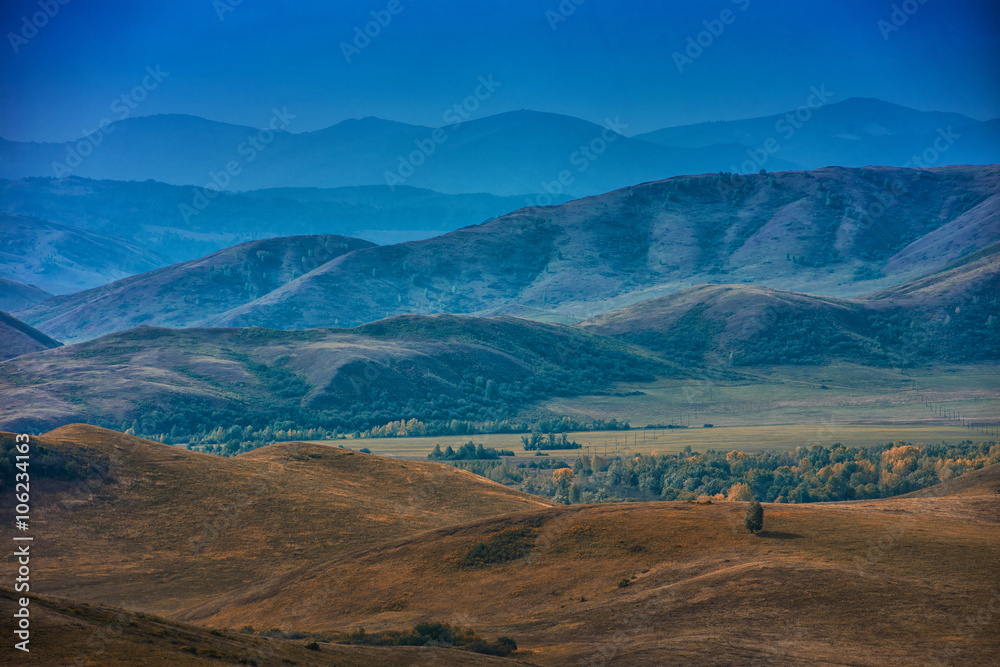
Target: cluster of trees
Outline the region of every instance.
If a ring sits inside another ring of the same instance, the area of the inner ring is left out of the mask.
[[[498,450],[494,448],[485,448],[482,443],[476,444],[470,441],[455,450],[449,445],[444,451],[441,450],[440,445],[436,445],[433,451],[428,455],[428,459],[438,461],[469,460],[497,460],[502,456],[514,456],[514,452],[509,450]]]
[[[528,522],[501,530],[476,543],[463,555],[455,563],[461,568],[476,568],[516,560],[528,554],[534,546],[542,520],[537,518]]]
[[[473,629],[450,625],[446,623],[428,621],[417,624],[409,631],[388,630],[372,633],[367,632],[364,628],[349,632],[317,633],[287,632],[277,629],[259,631],[250,626],[244,626],[239,632],[273,638],[290,639],[311,639],[306,648],[319,651],[318,642],[357,645],[380,646],[423,646],[460,649],[482,654],[506,657],[517,650],[517,643],[510,637],[501,636],[494,643],[476,633]]]
[[[521,437],[523,448],[526,451],[562,450],[567,449],[579,449],[583,446],[574,441],[569,441],[567,433],[563,432],[558,439],[555,433],[550,432],[544,436],[541,432],[535,431],[529,435]]]
[[[568,418],[543,419],[538,421],[505,420],[480,422],[461,421],[439,422],[427,422],[416,419],[398,420],[363,430],[320,426],[302,427],[287,419],[276,420],[261,427],[245,423],[248,417],[227,413],[224,419],[233,425],[226,427],[217,426],[206,432],[183,435],[175,425],[168,433],[146,433],[137,418],[131,422],[113,423],[100,425],[169,444],[186,443],[189,449],[226,456],[233,456],[271,443],[304,440],[333,440],[351,437],[358,439],[389,437],[469,435],[507,433],[547,433],[573,431],[630,430],[629,422],[620,422],[616,419],[581,422]]]
[[[500,636],[495,642],[491,642],[479,635],[470,628],[461,628],[438,622],[423,622],[418,624],[410,631],[384,631],[377,633],[367,633],[363,628],[350,633],[346,633],[335,639],[336,643],[362,645],[429,646],[461,649],[482,654],[506,657],[517,650],[517,644],[511,637]]]
[[[92,477],[104,479],[107,475],[107,462],[89,460],[80,453],[65,453],[49,449],[32,441],[28,463],[28,472],[32,480],[45,479],[53,479],[67,481],[73,481]],[[0,435],[0,479],[13,482],[15,474],[24,471],[16,467],[19,462],[23,464],[23,460],[17,460],[16,440],[13,434]]]
[[[529,464],[504,461],[474,461],[460,467],[526,492],[568,503],[613,502],[635,500],[686,500],[707,499],[793,503],[883,498],[918,490],[1000,461],[1000,443],[965,441],[956,445],[931,445],[897,442],[871,447],[856,447],[843,445],[800,447],[790,451],[728,452],[709,450],[701,454],[687,449],[679,454],[600,457],[579,457],[570,465],[553,462],[553,475],[533,471]]]

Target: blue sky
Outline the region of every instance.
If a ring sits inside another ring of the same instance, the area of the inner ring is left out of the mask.
[[[990,0],[919,0],[888,2],[866,0],[647,2],[624,0],[561,0],[525,0],[349,0],[282,3],[253,0],[212,0],[136,3],[42,0],[52,14],[34,34],[22,22],[42,11],[39,1],[7,0],[0,11],[4,42],[0,47],[0,137],[19,140],[61,140],[77,137],[108,115],[112,102],[142,82],[146,66],[159,66],[170,75],[136,107],[134,114],[187,113],[227,122],[263,126],[276,106],[297,114],[295,131],[319,129],[348,118],[370,116],[437,126],[445,110],[474,92],[478,76],[492,75],[502,86],[478,109],[479,116],[525,108],[569,114],[597,122],[618,116],[636,133],[670,125],[765,115],[801,106],[811,86],[825,84],[837,101],[855,96],[874,97],[920,109],[956,111],[981,119],[1000,117],[1000,3]],[[346,59],[342,47],[370,20],[372,11],[392,18],[366,46]],[[675,54],[712,27],[718,35],[702,35],[703,51],[678,69]],[[892,25],[893,5],[914,11]]]

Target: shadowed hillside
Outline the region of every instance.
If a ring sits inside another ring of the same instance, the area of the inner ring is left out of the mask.
[[[553,395],[576,395],[605,389],[615,382],[652,380],[656,375],[680,372],[619,342],[566,327],[509,318],[442,316],[403,316],[353,329],[286,332],[260,329],[167,329],[144,327],[0,364],[0,424],[11,430],[41,430],[81,420],[123,430],[132,425],[138,433],[169,435],[182,441],[190,435],[229,430],[220,442],[242,447],[250,438],[244,427],[266,431],[266,442],[280,429],[320,427],[350,432],[401,419],[418,419],[442,425],[516,419],[521,410]]]
[[[387,664],[426,665],[498,665],[525,664],[511,658],[503,659],[468,652],[429,647],[384,647],[325,644],[314,649],[306,648],[308,641],[278,640],[229,631],[221,632],[118,607],[85,603],[56,597],[32,595],[30,604],[32,622],[30,646],[32,661],[36,664],[65,665],[77,664],[107,667],[133,667],[137,664],[166,664],[188,667],[225,664],[256,665],[304,665],[308,667],[380,667]],[[18,594],[0,587],[0,611],[14,614]]]
[[[37,351],[58,347],[62,344],[4,312],[0,310],[0,361]]]

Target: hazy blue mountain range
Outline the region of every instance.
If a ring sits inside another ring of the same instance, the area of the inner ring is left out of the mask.
[[[698,124],[629,137],[628,119],[608,119],[604,126],[568,116],[530,111],[508,112],[438,129],[371,118],[351,120],[315,132],[266,131],[183,115],[136,117],[118,122],[87,140],[61,144],[0,141],[0,178],[75,176],[120,180],[154,180],[179,185],[216,185],[233,191],[280,187],[331,187],[374,185],[413,186],[449,193],[487,193],[524,196],[525,202],[550,203],[530,193],[553,193],[583,196],[677,175],[729,171],[757,172],[761,166],[771,171],[828,166],[903,165],[926,152],[934,159],[909,167],[1000,162],[1000,124],[996,121],[981,123],[961,115],[918,111],[875,100],[853,98],[839,103],[826,103],[813,110],[751,120]],[[293,118],[285,127],[294,130]]]
[[[281,131],[262,136],[259,130],[182,115],[165,115],[131,118],[112,124],[110,133],[94,135],[86,157],[74,158],[80,141],[59,144],[0,142],[0,178],[79,176],[115,180],[154,180],[177,185],[215,186],[237,191],[279,187],[414,186],[446,193],[487,193],[522,196],[527,203],[539,199],[534,193],[581,196],[678,174],[717,171],[742,158],[744,147],[732,145],[693,149],[667,147],[626,137],[627,124],[611,118],[604,126],[557,114],[518,110],[439,129],[370,118],[345,121],[324,130],[297,134]],[[774,168],[795,168],[792,163],[775,160]],[[79,162],[75,168],[52,167]]]
[[[0,276],[17,282],[30,284],[52,293],[63,294],[82,290],[169,264],[169,259],[136,243],[89,231],[81,228],[28,216],[0,213]]]
[[[377,243],[391,243],[426,238],[508,213],[524,206],[523,198],[478,194],[448,195],[411,187],[364,186],[329,189],[289,188],[218,195],[214,200],[200,199],[197,189],[154,182],[95,180],[73,177],[64,179],[36,178],[0,182],[0,211],[49,220],[138,245],[171,259],[166,264],[190,260],[247,241],[280,236],[311,234],[335,234],[364,238]]]
[[[232,285],[181,278],[200,262],[125,281],[18,311],[18,317],[63,341],[83,340],[149,322],[169,322],[176,326],[258,326],[280,329],[357,325],[401,313],[510,314],[552,321],[576,321],[650,298],[670,294],[701,283],[741,283],[848,298],[890,287],[932,272],[1000,240],[1000,167],[984,166],[921,170],[890,168],[848,169],[838,168],[742,177],[731,175],[681,177],[640,185],[556,206],[527,208],[491,221],[427,239],[388,246],[366,247],[343,254],[269,290],[246,291],[242,287],[252,274],[237,251],[232,262]],[[158,301],[177,309],[168,316],[145,304],[154,285]],[[236,289],[240,299],[219,299],[218,291]],[[212,262],[227,260],[221,252]]]
[[[734,121],[710,122],[662,129],[635,137],[665,146],[696,148],[734,142],[749,147],[752,154],[744,157],[762,168],[773,170],[772,161],[776,158],[793,162],[801,168],[812,169],[831,165],[860,167],[870,165],[910,166],[919,168],[959,164],[988,164],[1000,161],[1000,118],[983,123],[957,113],[924,112],[874,99],[852,98],[842,102],[765,117]]]

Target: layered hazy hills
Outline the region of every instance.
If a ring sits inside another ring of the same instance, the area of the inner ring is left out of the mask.
[[[346,121],[319,131],[298,133],[276,132],[269,143],[260,144],[259,130],[182,115],[136,117],[114,123],[89,156],[71,171],[72,175],[111,180],[154,180],[172,184],[204,186],[211,172],[219,172],[232,160],[242,168],[225,189],[244,190],[279,187],[331,187],[373,185],[409,185],[449,193],[492,193],[498,195],[523,195],[545,191],[544,183],[556,182],[565,170],[573,179],[562,190],[577,196],[599,193],[638,182],[679,174],[721,170],[746,159],[744,146],[728,145],[694,149],[668,147],[626,137],[627,126],[613,119],[604,126],[568,116],[519,110],[436,129],[373,118]],[[53,170],[53,162],[64,163],[78,141],[61,144],[0,142],[0,178],[61,177],[68,173]],[[775,159],[773,168],[794,168],[794,164]]]
[[[44,469],[33,470],[32,480],[39,488],[32,519],[49,529],[36,536],[36,544],[50,556],[38,562],[31,592],[54,594],[159,613],[174,613],[194,603],[291,570],[302,565],[321,562],[355,550],[449,525],[505,513],[550,507],[552,502],[513,490],[462,470],[437,463],[398,461],[333,447],[294,443],[271,445],[241,456],[226,458],[203,454],[77,423],[32,439],[39,457],[49,456]],[[100,531],[100,549],[80,548]],[[88,493],[81,498],[77,487],[86,479]],[[14,435],[2,434],[0,440],[9,447]],[[9,505],[0,515],[13,521]]]
[[[33,543],[48,556],[35,564],[32,590],[46,596],[32,603],[47,620],[59,612],[77,617],[62,635],[111,622],[110,602],[132,610],[116,639],[131,646],[146,632],[145,650],[169,656],[170,646],[185,660],[193,653],[179,647],[211,648],[235,661],[260,642],[223,631],[248,626],[304,632],[403,629],[427,619],[461,623],[489,636],[512,635],[531,664],[672,664],[712,656],[712,665],[845,663],[844,656],[870,656],[860,664],[925,664],[928,656],[987,665],[1000,648],[998,635],[963,620],[995,603],[993,574],[1000,551],[996,465],[927,491],[927,496],[841,503],[765,504],[765,531],[751,536],[741,524],[746,504],[670,502],[555,506],[442,464],[387,459],[336,448],[299,443],[274,445],[228,459],[191,452],[92,427],[73,425],[37,437],[38,466],[31,476],[38,489],[32,519],[45,527]],[[375,654],[322,644],[317,654],[332,664],[400,664],[432,657],[445,665],[465,654]],[[297,643],[273,639],[271,657],[313,664]],[[514,544],[497,562],[471,562],[468,555],[495,544]],[[750,617],[769,619],[763,627],[747,626]],[[14,435],[4,433],[0,441],[9,448]],[[107,646],[107,656],[121,649],[117,642]],[[207,637],[196,628],[219,629]],[[62,595],[61,608],[48,601]]]
[[[37,351],[58,347],[62,344],[5,312],[0,311],[0,361]]]
[[[893,288],[855,299],[839,299],[746,285],[702,285],[668,296],[648,300],[584,321],[580,327],[605,335],[613,336],[699,364],[720,362],[733,365],[820,363],[834,357],[877,364],[901,364],[933,360],[962,362],[1000,360],[1000,244],[994,244],[940,271]]]
[[[334,188],[287,188],[220,194],[209,200],[201,187],[183,187],[156,182],[93,180],[74,176],[62,179],[34,178],[0,182],[0,210],[68,225],[146,248],[171,259],[162,265],[194,259],[242,242],[278,236],[321,234],[335,234],[363,238],[379,243],[391,243],[426,238],[508,213],[525,205],[525,197],[501,197],[485,194],[448,195],[403,185],[391,189],[386,185]],[[555,203],[562,203],[568,197],[556,197]]]
[[[668,364],[650,358],[645,352],[581,330],[511,318],[484,319],[445,315],[400,317],[356,329],[291,331],[255,329],[168,329],[144,327],[69,346],[12,359],[0,365],[0,425],[13,430],[38,430],[82,420],[125,430],[136,419],[143,433],[175,432],[179,437],[239,421],[261,428],[276,421],[349,430],[379,426],[396,419],[497,421],[513,418],[545,397],[603,391],[618,381],[641,381],[679,373]]]
[[[676,178],[640,185],[554,207],[530,207],[487,223],[426,240],[350,253],[263,297],[205,322],[212,325],[282,327],[349,326],[403,312],[505,313],[543,318],[592,315],[703,283],[746,283],[837,296],[856,296],[917,277],[999,240],[995,212],[1000,192],[1000,169],[991,166],[908,170],[891,168],[849,169],[836,168],[732,178],[725,175]],[[894,271],[883,275],[882,268],[890,264]]]
[[[910,170],[890,168],[846,169],[839,168],[751,176],[713,175],[667,179],[550,207],[533,207],[430,239],[363,249],[345,254],[308,273],[222,312],[189,307],[168,320],[176,326],[259,326],[282,329],[358,325],[396,314],[447,312],[485,315],[501,313],[570,322],[703,283],[743,283],[843,297],[870,293],[931,272],[1000,240],[1000,168],[988,166]],[[141,307],[133,286],[147,284],[142,278],[17,312],[18,317],[63,341],[80,340],[142,324],[152,305]],[[216,285],[202,282],[207,291],[176,290],[177,294],[160,293],[165,302],[213,302]]]
[[[160,326],[188,326],[194,321],[203,320],[254,300],[346,253],[375,246],[368,241],[332,235],[275,238],[245,243],[196,260],[170,266],[74,294],[56,297],[25,310],[24,315],[36,322],[44,322],[47,330],[64,334],[72,339],[91,338],[110,332],[133,328],[139,323]]]
[[[63,294],[82,290],[169,264],[170,260],[137,244],[72,226],[33,217],[0,213],[0,276],[13,281],[29,284],[52,293]]]
[[[0,310],[11,311],[26,308],[42,302],[55,295],[34,285],[23,283],[6,278],[0,277]]]
[[[997,163],[1000,150],[1000,119],[981,122],[957,113],[925,112],[869,98],[852,98],[845,101],[800,111],[744,120],[710,122],[667,128],[640,135],[635,138],[667,146],[696,148],[728,143],[742,144],[757,150],[770,143],[778,149],[757,161],[768,170],[780,168],[769,163],[776,158],[791,161],[801,168],[810,169],[833,165],[857,167],[875,164],[888,165],[929,166]],[[923,155],[928,150],[932,159]]]

